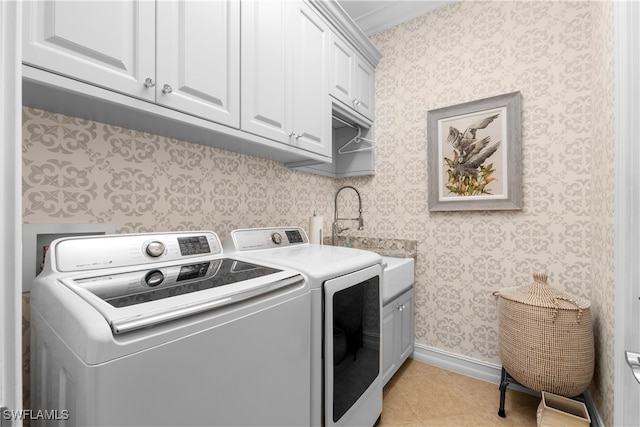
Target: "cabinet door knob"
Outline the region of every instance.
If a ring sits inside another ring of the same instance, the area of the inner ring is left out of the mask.
[[[361,102],[359,100],[355,99],[352,101],[355,106],[357,106],[361,104]]]
[[[155,86],[155,83],[153,79],[148,77],[144,80],[144,86],[147,88],[151,88]]]
[[[172,92],[173,90],[171,86],[167,84],[164,84],[162,91],[164,94],[168,94]]]

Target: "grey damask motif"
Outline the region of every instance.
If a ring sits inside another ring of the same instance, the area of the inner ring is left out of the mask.
[[[118,127],[110,126],[103,126],[105,140],[110,144],[112,154],[121,158],[128,162],[138,163],[137,164],[150,162],[154,159],[156,154],[160,149],[160,144],[159,137],[131,130],[126,130]]]
[[[23,186],[23,191],[29,203],[28,210],[34,212],[42,211],[53,217],[69,218],[80,212],[90,211],[90,203],[96,196],[97,185],[88,178],[88,171],[80,169],[72,161],[62,161],[55,159],[50,159],[42,163],[30,163],[25,169],[27,179]]]

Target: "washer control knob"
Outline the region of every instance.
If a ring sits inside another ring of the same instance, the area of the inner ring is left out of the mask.
[[[162,242],[156,241],[152,241],[147,245],[146,249],[146,253],[150,256],[155,258],[160,256],[164,254],[165,250],[165,246]]]
[[[159,270],[153,270],[148,272],[145,276],[145,282],[148,286],[153,287],[154,287],[162,283],[164,279],[165,278],[163,273]]]
[[[276,232],[274,232],[273,234],[272,232],[271,238],[274,244],[280,245],[282,242],[282,236],[280,233]]]

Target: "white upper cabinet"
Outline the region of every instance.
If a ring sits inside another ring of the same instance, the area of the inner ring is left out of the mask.
[[[156,83],[156,102],[165,106],[234,127],[239,127],[240,101],[239,77],[240,73],[240,7],[238,1],[206,1],[174,0],[172,1],[158,1],[157,6],[157,60]]]
[[[381,55],[335,1],[274,0],[24,0],[23,5],[23,105],[156,134],[281,161],[291,167],[330,165],[335,151],[332,141],[332,108],[347,118],[351,113],[370,127],[373,115],[373,67]],[[332,36],[346,42],[347,65],[339,65],[335,50],[332,57]],[[331,101],[342,90],[349,94],[346,101]],[[336,83],[330,92],[332,77]]]
[[[230,126],[239,127],[239,35],[240,19],[238,2],[220,1],[163,1],[155,2],[146,0],[110,1],[51,1],[25,2],[24,63],[115,91],[163,105],[170,108]]]
[[[330,88],[330,92],[332,96],[343,103],[350,108],[358,112],[371,120],[374,118],[374,68],[359,55],[346,43],[336,34],[333,34],[331,43]]]
[[[241,114],[241,129],[285,143],[289,143],[293,132],[292,121],[292,91],[289,85],[293,75],[291,36],[291,8],[286,1],[243,1],[241,5],[242,22],[241,35],[241,102],[243,107]]]
[[[328,99],[328,77],[327,72],[329,39],[330,35],[328,27],[307,4],[297,1],[242,1],[241,60],[242,64],[241,77],[241,130],[261,135],[327,157],[331,157],[331,111]]]
[[[294,145],[307,150],[330,157],[332,152],[331,137],[331,108],[328,95],[328,63],[330,36],[329,28],[306,3],[298,3],[294,13],[294,27],[296,36],[293,40],[297,42],[294,52],[293,98],[294,102]]]
[[[353,106],[352,102],[354,94],[354,75],[356,55],[354,51],[336,35],[333,33],[331,45],[331,83],[330,85],[331,95],[348,105]]]
[[[355,102],[355,109],[369,119],[374,120],[375,114],[374,108],[375,92],[375,73],[374,69],[370,64],[360,57],[356,55],[355,74],[355,92],[354,96]]]
[[[156,95],[144,86],[145,78],[155,78],[155,1],[50,1],[24,2],[23,62],[50,71],[140,98],[153,101]]]

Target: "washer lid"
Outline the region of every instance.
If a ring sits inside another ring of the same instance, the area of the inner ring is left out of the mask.
[[[277,269],[232,259],[200,259],[192,264],[183,264],[97,276],[61,279],[60,281],[99,311],[108,322],[115,335],[196,314],[266,294],[282,288],[300,284],[305,279],[295,271]]]

